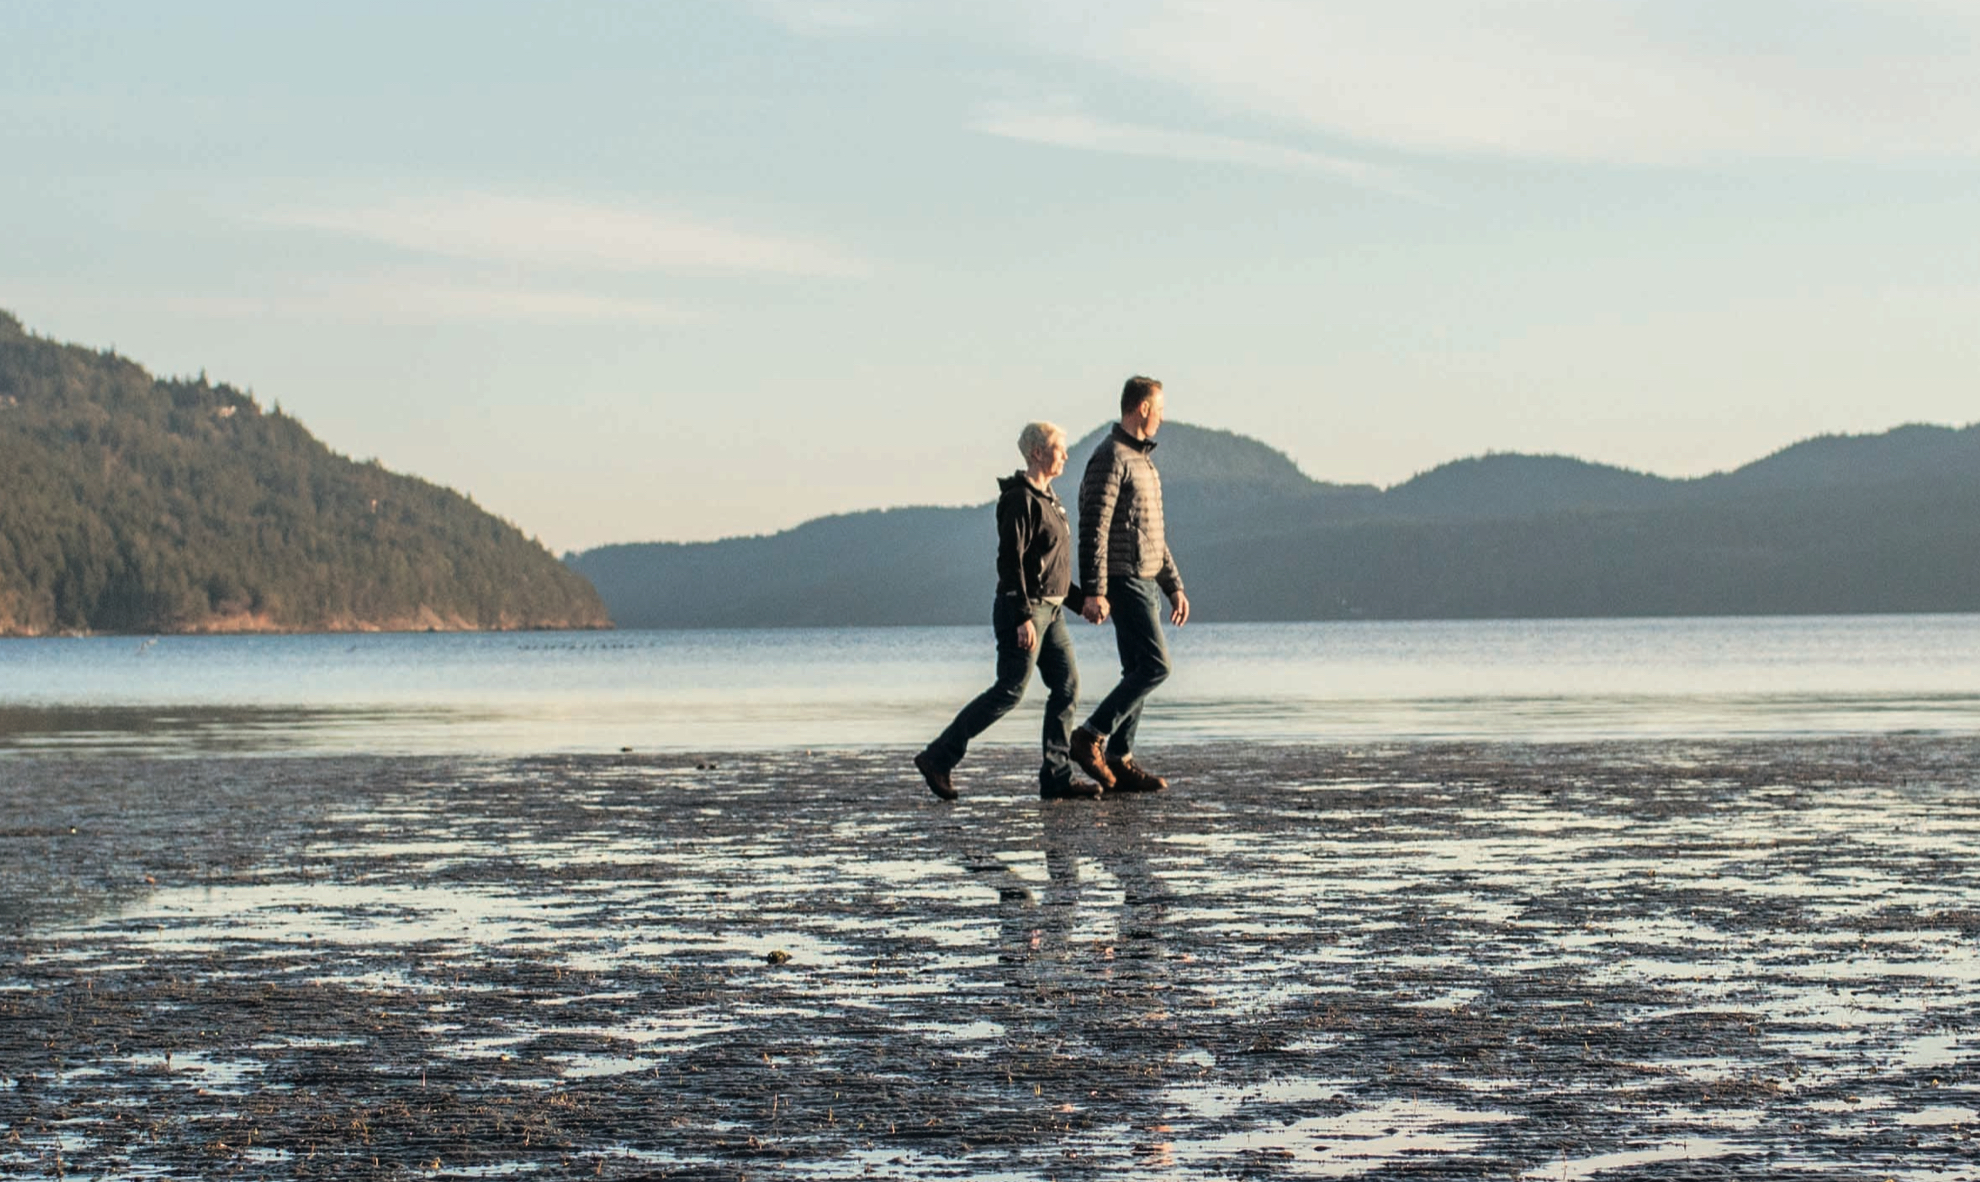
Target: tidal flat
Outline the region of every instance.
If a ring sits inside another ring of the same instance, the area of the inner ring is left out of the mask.
[[[897,750],[486,758],[5,758],[0,778],[0,1175],[23,1178],[1309,1178],[1980,1178],[1980,746],[1970,739],[1903,737],[1743,743],[1199,745],[1148,751],[1176,786],[1161,795],[1041,804],[1029,753],[986,748],[959,772],[960,803],[937,803]]]

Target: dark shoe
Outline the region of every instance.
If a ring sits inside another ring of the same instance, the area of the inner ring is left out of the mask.
[[[914,765],[924,778],[930,790],[938,797],[946,801],[956,800],[959,794],[954,787],[949,770],[938,768],[927,752],[923,751],[915,755],[913,761]]]
[[[1109,758],[1108,764],[1115,777],[1114,791],[1123,793],[1146,792],[1160,792],[1168,786],[1166,779],[1148,772],[1137,765],[1131,755],[1117,758]]]
[[[1078,799],[1096,799],[1102,797],[1103,791],[1099,784],[1087,782],[1071,781],[1064,784],[1040,784],[1040,799],[1045,800]]]
[[[1104,740],[1084,727],[1078,727],[1072,733],[1070,743],[1070,753],[1072,760],[1104,789],[1115,788],[1115,775],[1109,768],[1104,755]]]

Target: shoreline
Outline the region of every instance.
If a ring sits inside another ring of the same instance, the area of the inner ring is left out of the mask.
[[[195,625],[167,629],[22,631],[0,626],[0,640],[113,638],[277,635],[281,636],[541,632],[621,632],[692,633],[715,632],[830,632],[855,629],[981,628],[982,620],[972,617],[943,622],[905,621],[845,626],[771,623],[715,626],[623,626],[614,622],[549,624],[475,625],[456,620],[429,622],[424,617],[385,621],[368,621],[301,626],[266,623],[255,617],[226,617]],[[1601,615],[1344,616],[1285,618],[1207,618],[1192,622],[1200,626],[1271,627],[1313,625],[1374,627],[1451,624],[1534,624],[1649,623],[1862,620],[1962,619],[1980,616],[1980,610],[1863,610],[1859,611],[1656,613]]]
[[[358,621],[342,624],[295,626],[259,620],[229,618],[172,628],[129,630],[72,630],[38,631],[0,630],[0,641],[111,638],[182,638],[212,636],[320,636],[482,633],[569,632],[608,632],[620,630],[612,623],[522,623],[506,625],[477,625],[458,620],[428,622],[421,620]]]

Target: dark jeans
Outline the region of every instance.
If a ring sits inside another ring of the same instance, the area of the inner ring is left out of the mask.
[[[1163,602],[1159,586],[1151,579],[1129,577],[1113,580],[1108,598],[1122,669],[1121,680],[1096,707],[1085,726],[1091,733],[1108,736],[1106,754],[1117,759],[1131,754],[1145,697],[1169,677],[1171,666],[1162,626]]]
[[[964,758],[969,741],[1014,709],[1022,699],[1035,666],[1049,689],[1043,728],[1043,762],[1040,772],[1041,786],[1058,787],[1070,786],[1072,778],[1069,748],[1078,688],[1078,672],[1062,606],[1043,602],[1028,605],[1012,596],[999,596],[992,615],[997,651],[996,683],[967,705],[926,751],[943,768],[953,768]],[[1019,649],[1015,630],[1028,614],[1037,634],[1032,650]]]

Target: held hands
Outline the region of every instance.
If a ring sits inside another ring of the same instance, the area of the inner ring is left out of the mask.
[[[1036,629],[1032,620],[1026,619],[1018,627],[1016,631],[1016,638],[1018,646],[1021,651],[1031,651],[1036,643]]]
[[[1088,596],[1081,609],[1081,617],[1094,624],[1104,623],[1112,612],[1106,596]],[[1171,623],[1178,627],[1185,626],[1190,616],[1190,605],[1186,594],[1178,590],[1172,599]]]

